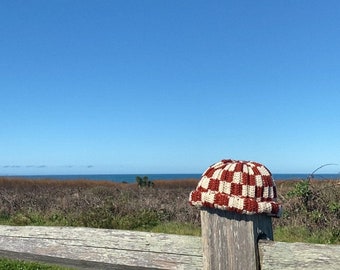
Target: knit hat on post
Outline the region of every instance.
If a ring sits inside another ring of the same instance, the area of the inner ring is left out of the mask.
[[[270,171],[262,164],[250,161],[238,161],[230,160],[223,160],[212,165],[203,173],[196,189],[190,193],[189,201],[193,206],[202,207],[215,208],[249,215],[256,214],[265,214],[276,217],[280,217],[282,210],[282,206],[276,202],[277,198],[277,193],[275,184]]]

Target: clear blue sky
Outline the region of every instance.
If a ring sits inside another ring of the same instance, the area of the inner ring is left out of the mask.
[[[0,174],[147,173],[201,173],[211,164],[225,158],[257,161],[264,164],[274,173],[309,173],[322,164],[340,162],[340,1],[169,1],[49,0],[1,0],[0,8]],[[319,172],[339,173],[340,166],[327,166]]]

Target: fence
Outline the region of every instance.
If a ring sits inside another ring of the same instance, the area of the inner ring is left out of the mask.
[[[136,269],[201,269],[208,266],[204,261],[207,256],[203,254],[203,250],[207,251],[211,247],[203,247],[206,241],[200,237],[186,236],[117,230],[87,228],[65,227],[7,226],[0,226],[0,257],[38,261],[72,267],[78,269],[119,269],[123,270]],[[315,245],[300,243],[287,243],[259,240],[258,251],[252,250],[259,258],[261,270],[269,269],[273,270],[280,269],[340,269],[340,245]],[[244,269],[238,260],[239,256],[233,256],[236,254],[230,254],[226,256],[233,258],[234,262],[228,269]],[[244,250],[250,250],[252,245],[248,242],[233,244]],[[209,256],[216,266],[224,264],[213,259],[228,260],[222,256]],[[251,259],[244,258],[247,263],[247,269],[256,269],[251,264]],[[223,243],[227,242],[219,237],[222,241],[215,243],[220,249],[224,250]],[[210,269],[227,269],[222,266]],[[262,235],[263,232],[257,230],[256,234]],[[245,238],[242,232],[238,239]],[[215,232],[217,236],[222,236],[220,232]],[[233,235],[239,234],[234,230]],[[246,221],[250,225],[252,221]]]

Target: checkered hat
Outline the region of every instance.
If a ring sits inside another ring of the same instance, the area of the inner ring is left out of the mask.
[[[276,217],[280,217],[282,210],[282,206],[276,202],[277,196],[276,187],[270,172],[264,165],[255,162],[247,161],[223,160],[212,165],[203,173],[196,189],[190,193],[189,201],[193,206],[202,207],[217,208],[223,210],[232,211],[243,214],[258,214],[262,213]]]

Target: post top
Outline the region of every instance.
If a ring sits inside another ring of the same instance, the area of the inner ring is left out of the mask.
[[[193,205],[199,207],[217,208],[223,210],[232,211],[243,214],[265,214],[277,217],[281,216],[282,207],[277,201],[277,193],[275,183],[269,170],[263,165],[259,163],[251,161],[245,161],[226,159],[212,165],[203,173],[196,189],[190,193],[189,202]]]

